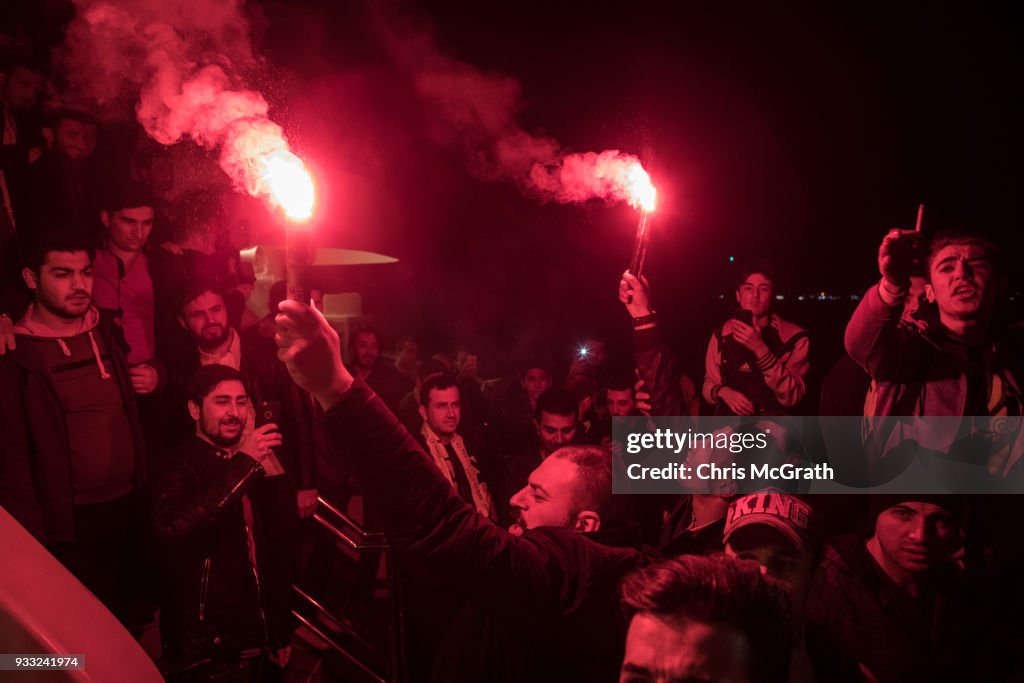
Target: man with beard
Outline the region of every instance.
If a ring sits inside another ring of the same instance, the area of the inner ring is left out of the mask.
[[[566,448],[565,463],[557,453],[549,458],[558,477],[532,481],[521,517],[528,528],[518,538],[492,523],[465,502],[366,384],[354,378],[341,362],[339,337],[319,312],[293,300],[282,302],[278,336],[279,354],[295,381],[312,393],[326,412],[324,424],[332,454],[344,459],[367,499],[380,507],[386,531],[397,549],[413,554],[422,566],[445,572],[479,606],[485,621],[456,651],[463,665],[458,673],[448,671],[439,680],[615,681],[623,648],[625,624],[616,604],[619,579],[645,561],[640,551],[598,543],[577,531],[598,530],[611,518],[610,456],[600,448],[583,446]],[[588,488],[579,473],[603,457],[605,482]]]
[[[169,437],[172,444],[188,437],[191,423],[179,409],[188,380],[199,366],[214,364],[226,365],[239,371],[250,391],[249,396],[254,405],[260,405],[274,413],[284,439],[283,444],[275,453],[288,477],[277,477],[282,471],[274,470],[267,473],[282,489],[290,488],[288,478],[297,490],[297,508],[299,516],[308,517],[316,507],[315,470],[311,407],[308,399],[294,383],[277,360],[274,343],[261,337],[255,332],[239,333],[229,325],[225,294],[208,281],[201,279],[186,290],[177,320],[194,345],[169,363],[169,382],[174,393],[170,409],[177,412]]]
[[[495,484],[495,500],[501,521],[509,522],[509,502],[511,497],[526,486],[529,475],[554,452],[576,441],[578,422],[578,404],[572,393],[563,388],[549,388],[536,401],[534,424],[537,440],[534,444],[525,447],[506,461]]]
[[[413,381],[402,373],[391,363],[387,362],[381,358],[381,337],[379,332],[371,327],[361,327],[352,333],[349,343],[350,359],[355,375],[366,382],[382,399],[392,412],[397,412],[401,401],[413,389]]]
[[[0,360],[0,503],[128,626],[141,626],[147,617],[139,610],[140,572],[136,566],[143,537],[141,491],[146,475],[143,441],[133,398],[132,380],[110,318],[91,305],[93,251],[80,243],[51,241],[24,254],[22,276],[35,298],[15,327],[18,345]]]
[[[263,475],[250,493],[251,502],[262,518],[265,536],[271,540],[274,551],[261,566],[261,580],[291,584],[296,573],[299,519],[311,516],[318,505],[315,484],[315,444],[312,429],[312,403],[290,378],[277,359],[274,343],[259,336],[255,329],[241,334],[228,325],[228,311],[225,294],[200,278],[185,293],[178,320],[194,344],[169,365],[168,408],[175,420],[185,417],[179,413],[187,404],[189,379],[201,366],[225,365],[239,372],[247,390],[248,401],[261,417],[279,425],[282,441],[262,465]],[[194,415],[172,432],[169,445],[192,438]]]
[[[269,509],[256,503],[266,476],[276,468],[274,451],[282,446],[282,437],[273,422],[254,427],[254,409],[239,372],[224,365],[210,364],[198,369],[188,384],[188,411],[194,422],[194,436],[166,456],[154,480],[154,528],[166,554],[168,591],[162,615],[165,653],[173,681],[260,681],[265,658],[280,667],[286,666],[290,655],[291,618],[288,605],[290,582],[273,567],[273,557],[282,551],[272,515],[287,515],[291,509]]]
[[[26,175],[26,195],[21,202],[15,201],[15,215],[21,221],[29,217],[40,222],[28,229],[41,233],[50,227],[61,226],[62,231],[73,233],[76,238],[95,246],[99,245],[101,232],[98,218],[100,210],[99,199],[102,195],[101,183],[105,176],[98,167],[95,156],[98,136],[98,121],[89,114],[74,110],[60,110],[52,115],[42,131],[47,144],[41,156],[29,165]],[[19,226],[19,231],[23,231],[25,226]]]

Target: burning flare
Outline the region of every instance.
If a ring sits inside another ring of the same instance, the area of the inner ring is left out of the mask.
[[[262,181],[266,184],[268,197],[275,206],[280,206],[286,215],[292,220],[306,220],[312,215],[315,196],[313,182],[302,160],[287,150],[282,150],[266,156],[259,160],[264,166]]]
[[[652,212],[656,209],[657,191],[651,181],[650,176],[638,162],[628,166],[626,173],[626,181],[628,189],[629,204],[635,208],[638,208],[645,212]]]
[[[302,160],[292,153],[279,126],[265,118],[246,118],[234,121],[224,138],[220,153],[220,166],[243,189],[251,195],[265,198],[276,208],[281,208],[290,220],[301,221],[312,216],[315,200],[315,189],[311,178]]]

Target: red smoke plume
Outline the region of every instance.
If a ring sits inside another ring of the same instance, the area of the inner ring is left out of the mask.
[[[219,165],[238,188],[278,204],[267,186],[267,158],[293,158],[281,128],[268,118],[268,104],[260,93],[244,87],[244,77],[257,71],[259,63],[252,53],[249,28],[240,0],[119,0],[116,4],[99,0],[75,0],[77,13],[67,32],[67,38],[58,56],[59,66],[68,83],[69,100],[106,118],[121,118],[131,109],[150,137],[167,146],[188,137],[206,149],[219,152]]]
[[[516,121],[520,106],[520,88],[517,81],[505,75],[486,72],[442,54],[429,31],[408,21],[381,11],[377,16],[376,29],[396,64],[410,75],[417,91],[427,106],[432,119],[434,137],[441,143],[461,146],[467,154],[471,171],[486,180],[510,180],[518,184],[525,192],[542,200],[564,203],[601,199],[608,201],[628,201],[632,206],[654,210],[653,189],[638,157],[615,150],[572,154],[551,137],[527,132]]]

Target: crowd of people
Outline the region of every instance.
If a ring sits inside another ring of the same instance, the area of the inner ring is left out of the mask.
[[[895,229],[880,241],[877,282],[869,284],[845,330],[846,357],[830,370],[819,398],[808,391],[812,335],[774,312],[776,277],[771,264],[755,262],[739,271],[735,312],[709,334],[702,385],[684,374],[651,303],[652,283],[625,272],[617,293],[633,332],[633,357],[617,358],[597,339],[561,373],[546,349],[521,359],[511,377],[481,378],[478,357],[468,353],[421,356],[418,340],[404,338],[389,357],[381,331],[364,325],[343,339],[314,306],[285,299],[281,283],[271,289],[268,315],[254,313],[253,274],[242,262],[225,203],[230,190],[206,187],[171,194],[161,154],[144,141],[102,175],[94,166],[104,127],[86,113],[63,109],[42,114],[40,66],[16,60],[4,66],[0,91],[3,288],[0,309],[0,504],[137,635],[159,616],[162,670],[172,681],[260,680],[288,666],[292,644],[291,586],[300,570],[298,540],[322,498],[343,507],[356,492],[365,502],[364,524],[383,530],[399,554],[408,622],[408,673],[411,680],[868,681],[1012,680],[1021,674],[1019,609],[1024,607],[1024,554],[1016,537],[1016,496],[870,495],[838,500],[771,488],[747,494],[612,495],[614,418],[654,414],[696,423],[704,416],[768,417],[817,413],[920,418],[938,416],[1022,417],[1022,331],[1000,315],[1009,266],[995,242],[965,229],[931,236]],[[969,454],[996,480],[1017,477],[1024,441],[1006,431]],[[893,456],[885,449],[871,451],[853,435],[865,471],[885,470]],[[946,453],[953,441],[921,445]]]

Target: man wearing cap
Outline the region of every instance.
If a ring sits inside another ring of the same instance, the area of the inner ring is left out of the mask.
[[[875,523],[873,531],[837,537],[825,551],[819,573],[805,610],[805,620],[823,639],[819,646],[810,649],[819,677],[824,680],[896,682],[950,680],[975,680],[968,658],[979,620],[968,615],[961,572],[951,557],[960,544],[961,499],[953,496],[873,496],[869,503]]]
[[[794,635],[789,676],[790,683],[816,680],[804,637],[803,622],[804,607],[820,555],[814,525],[813,509],[807,502],[774,488],[768,488],[736,499],[730,506],[725,520],[724,535],[725,551],[730,556],[759,563],[763,573],[779,581],[786,590],[789,598]]]

